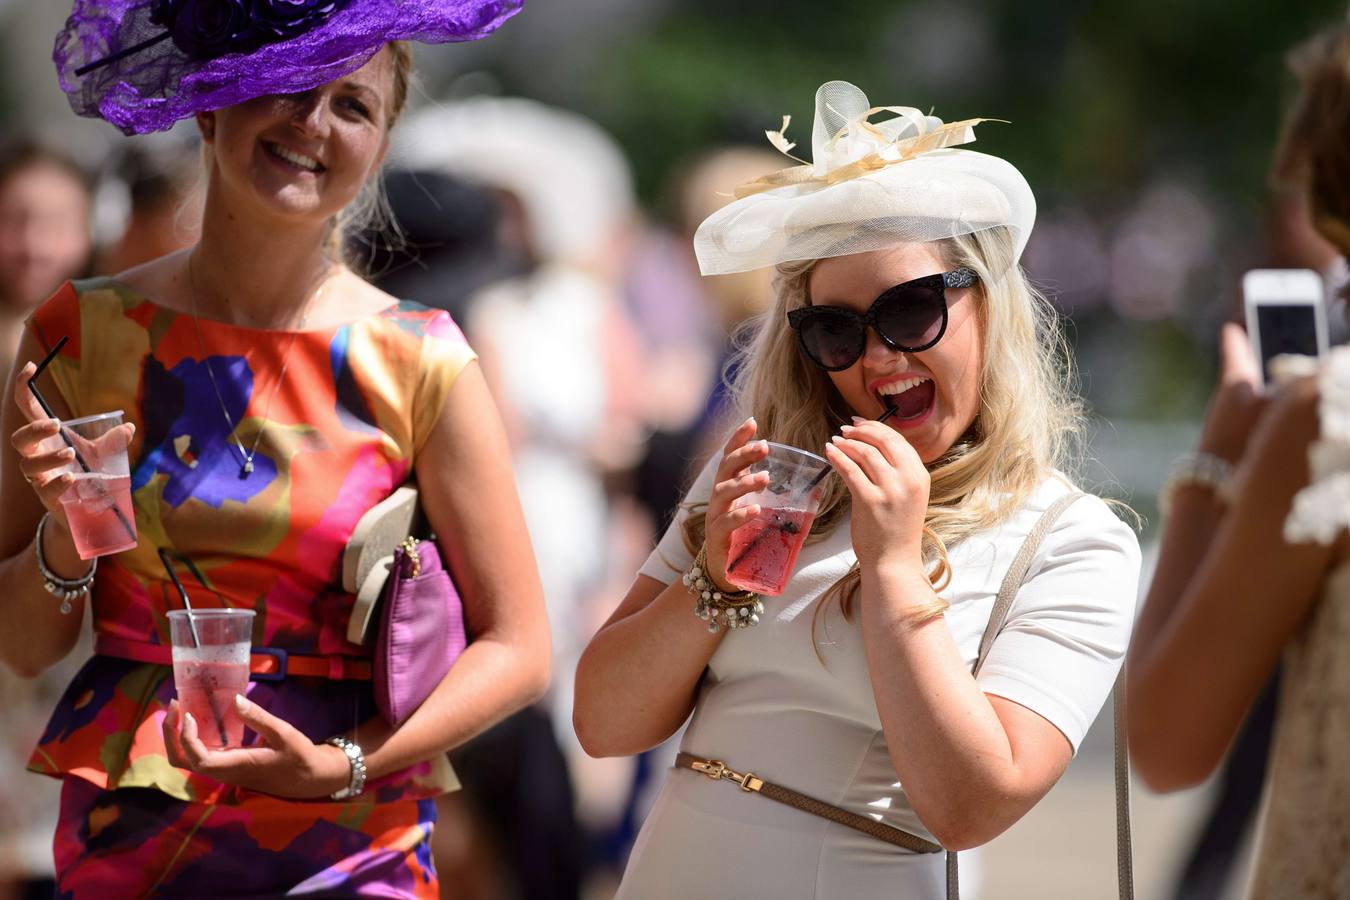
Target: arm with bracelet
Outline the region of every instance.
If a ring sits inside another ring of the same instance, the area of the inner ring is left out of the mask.
[[[36,362],[49,353],[28,331],[22,341],[16,359],[26,361],[11,374],[9,402],[3,404],[0,426],[11,437],[0,460],[0,492],[6,499],[6,515],[0,518],[0,586],[8,600],[11,625],[0,638],[0,658],[19,674],[32,678],[64,657],[75,645],[83,618],[84,604],[94,584],[97,560],[85,561],[77,553],[60,497],[74,481],[68,470],[76,454],[60,440],[58,419],[44,412],[27,383],[37,370]],[[36,375],[43,394],[55,415],[64,418],[70,416],[61,392],[46,372]],[[135,426],[123,425],[128,441]]]
[[[1306,378],[1269,397],[1261,394],[1256,362],[1241,327],[1228,323],[1221,333],[1221,370],[1196,453],[1181,460],[1159,498],[1165,511],[1158,563],[1136,629],[1127,666],[1130,702],[1129,731],[1133,758],[1143,780],[1157,789],[1179,789],[1202,781],[1220,761],[1247,710],[1274,667],[1293,629],[1302,619],[1333,556],[1330,548],[1289,545],[1282,535],[1283,518],[1296,492],[1308,482],[1307,449],[1317,432],[1316,385]]]

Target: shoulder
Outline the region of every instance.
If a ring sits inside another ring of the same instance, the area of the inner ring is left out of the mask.
[[[1017,530],[1024,537],[1030,533],[1056,503],[1066,502],[1046,533],[1038,557],[1043,561],[1098,554],[1115,558],[1137,570],[1141,556],[1138,538],[1134,529],[1122,519],[1115,506],[1097,495],[1083,491],[1062,473],[1054,472],[1044,479],[1024,505],[1019,515],[1023,527]]]

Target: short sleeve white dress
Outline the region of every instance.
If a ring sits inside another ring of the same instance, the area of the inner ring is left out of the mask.
[[[888,754],[867,669],[857,617],[848,624],[834,603],[819,618],[813,638],[812,623],[818,600],[855,562],[847,519],[824,540],[805,546],[784,595],[766,599],[761,625],[729,633],[710,661],[681,750],[702,756],[923,837],[933,839],[911,808]],[[916,854],[684,768],[670,770],[637,840],[618,893],[620,900],[778,900],[881,897],[920,900],[945,896],[943,854]],[[1129,642],[1141,559],[1136,537],[1098,497],[1084,497],[1070,506],[1043,542],[978,679],[983,691],[1023,704],[1053,723],[1076,749],[1109,693]],[[1001,581],[1019,547],[1043,512],[1072,487],[1054,475],[1005,524],[948,548],[954,576],[942,595],[952,605],[944,618],[968,664],[973,663]],[[681,513],[640,571],[664,583],[671,583],[693,562],[680,536]],[[701,472],[686,499],[707,500],[716,459]]]

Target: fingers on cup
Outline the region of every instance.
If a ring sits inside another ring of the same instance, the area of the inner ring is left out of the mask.
[[[718,469],[719,480],[725,480],[749,466],[763,459],[768,455],[769,450],[767,441],[751,441],[725,453]]]
[[[182,727],[179,733],[181,747],[185,758],[191,768],[199,770],[209,751],[200,738],[198,724],[192,713],[184,712],[182,718]]]
[[[176,767],[186,767],[186,760],[183,754],[179,734],[182,725],[178,700],[171,701],[162,724],[162,731],[166,749],[166,754],[171,764]]]
[[[729,510],[722,518],[722,523],[729,533],[755,518],[762,511],[759,504],[748,504]]]
[[[19,372],[14,382],[14,400],[30,421],[47,417],[43,411],[32,395],[28,387],[28,383],[36,371],[36,364],[29,360]],[[37,415],[33,414],[33,409],[37,409]]]
[[[38,420],[30,422],[15,430],[11,436],[11,444],[15,450],[21,453],[27,453],[43,445],[43,443],[57,436],[59,432],[59,420],[48,417],[44,417]]]
[[[833,466],[851,492],[856,494],[858,489],[871,483],[857,462],[852,458],[841,448],[840,444],[833,441],[825,446],[825,454],[828,460]]]
[[[854,461],[870,481],[876,484],[881,484],[895,474],[895,466],[876,445],[857,434],[856,430],[848,435],[832,439],[832,443]]]
[[[297,731],[283,720],[270,714],[241,695],[236,695],[235,705],[240,718],[263,739],[266,744],[276,749],[286,745]]]
[[[726,479],[715,486],[709,504],[710,512],[720,515],[728,511],[739,498],[767,487],[770,481],[770,475],[766,472],[753,472]]]
[[[65,447],[59,449],[43,451],[31,452],[20,458],[20,468],[24,475],[31,481],[36,481],[40,476],[59,471],[65,472],[76,456],[71,448]]]

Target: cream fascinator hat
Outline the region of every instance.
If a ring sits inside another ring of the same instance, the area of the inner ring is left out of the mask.
[[[821,85],[816,94],[812,160],[765,176],[735,189],[737,199],[708,217],[698,228],[693,242],[703,275],[745,271],[789,261],[825,258],[870,251],[902,243],[928,242],[998,227],[1008,227],[1013,239],[1013,263],[1021,256],[1035,219],[1035,199],[1025,179],[1013,165],[997,157],[952,147],[974,141],[974,127],[986,119],[972,119],[946,124],[911,107],[872,107],[862,91],[848,82],[832,81]],[[775,147],[786,155],[794,146],[784,135],[790,119],[785,116],[782,131],[766,133]],[[894,117],[873,124],[872,115],[894,112]]]

